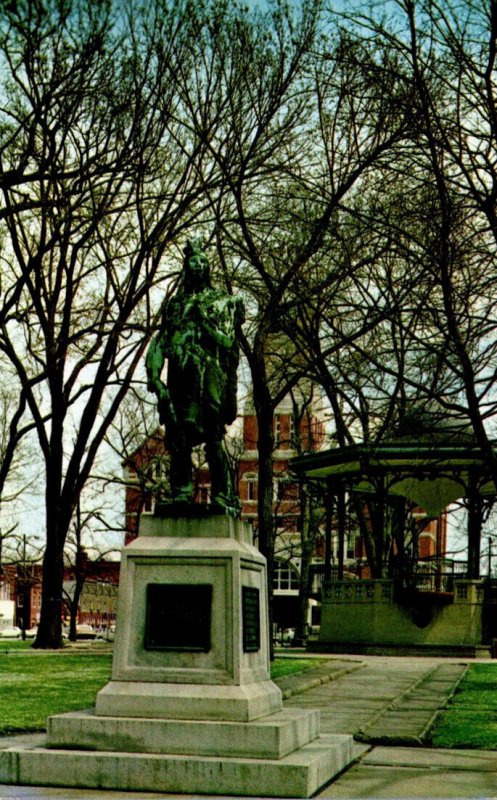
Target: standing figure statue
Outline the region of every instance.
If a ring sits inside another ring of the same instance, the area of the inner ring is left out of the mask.
[[[148,389],[157,394],[160,419],[166,429],[167,444],[170,455],[170,482],[174,502],[193,503],[192,454],[193,447],[203,442],[211,476],[211,495],[213,503],[231,510],[239,510],[239,499],[233,484],[223,443],[225,427],[236,418],[237,370],[239,355],[237,338],[244,318],[244,310],[241,298],[232,296],[211,286],[209,262],[198,243],[189,241],[186,247],[182,281],[175,295],[164,302],[160,330],[151,343],[146,358]],[[168,362],[167,373],[167,386],[162,379],[162,372],[166,358]]]

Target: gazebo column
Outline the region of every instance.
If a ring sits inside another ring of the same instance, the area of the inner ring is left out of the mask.
[[[345,538],[346,519],[345,496],[345,491],[344,487],[341,483],[338,491],[337,506],[338,528],[338,579],[339,581],[343,580],[344,574]]]
[[[324,581],[328,583],[331,579],[332,544],[333,503],[334,499],[333,489],[330,481],[328,482],[327,491],[326,514],[325,543]]]
[[[375,508],[373,528],[373,535],[375,555],[375,568],[373,577],[379,578],[383,577],[385,548],[385,503],[386,499],[385,484],[385,479],[382,473],[378,479],[376,487],[376,493]]]
[[[475,473],[471,471],[469,476],[468,485],[468,494],[467,498],[468,504],[468,578],[473,579],[478,579],[480,575],[481,532],[483,519],[483,501],[478,490],[477,477]]]
[[[436,538],[436,561],[435,584],[435,591],[442,591],[441,559],[442,555],[441,540],[441,533],[440,516],[435,520]]]

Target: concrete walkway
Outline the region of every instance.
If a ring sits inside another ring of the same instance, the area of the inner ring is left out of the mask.
[[[354,733],[356,762],[331,784],[320,791],[319,798],[472,798],[497,798],[497,752],[440,750],[423,747],[434,718],[455,690],[465,671],[467,662],[455,659],[345,656],[332,656],[326,663],[303,675],[286,677],[277,681],[282,689],[287,707],[319,708],[321,712],[321,728],[323,733]],[[143,800],[150,798],[161,800],[172,795],[8,786],[0,785],[0,800],[32,798],[39,800]],[[23,743],[30,748],[44,737],[31,735],[24,737],[0,737],[0,749]]]
[[[348,659],[333,659],[316,672],[326,674],[329,669],[331,680],[307,691],[301,695],[293,695],[287,699],[286,705],[293,707],[318,707],[321,712],[321,729],[323,733],[352,733],[357,741],[372,744],[407,745],[419,746],[427,742],[428,734],[438,713],[446,704],[456,689],[466,670],[465,663],[444,660],[389,657],[352,657]],[[335,675],[339,668],[343,671],[335,681]]]
[[[321,712],[321,731],[354,734],[356,741],[356,763],[318,794],[320,798],[450,798],[497,798],[497,752],[430,749],[421,745],[429,743],[428,735],[436,717],[455,691],[467,668],[467,663],[458,660],[390,657],[350,657],[349,664],[356,664],[358,668],[300,694],[291,695],[284,705],[303,708],[319,707]],[[333,664],[338,667],[338,656],[322,668],[324,673]],[[343,670],[348,660],[342,657],[340,665]]]

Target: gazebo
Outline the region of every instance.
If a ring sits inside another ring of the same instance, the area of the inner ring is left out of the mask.
[[[423,644],[431,650],[444,651],[447,647],[470,651],[497,634],[485,606],[489,596],[480,577],[480,551],[481,531],[485,510],[492,504],[497,492],[487,460],[471,435],[444,428],[372,444],[357,444],[301,456],[291,461],[291,469],[308,480],[323,483],[327,486],[327,516],[322,619],[318,649],[370,649],[398,647],[419,649]],[[331,525],[333,504],[340,510],[345,493],[372,509],[368,524],[383,531],[387,509],[404,506],[406,500],[423,509],[429,518],[436,519],[452,503],[465,498],[468,509],[468,556],[466,572],[456,578],[448,593],[440,583],[430,586],[431,591],[423,592],[409,581],[403,556],[403,531],[393,544],[397,568],[395,574],[385,574],[385,555],[382,551],[382,537],[377,537],[376,567],[369,580],[345,581],[339,569],[338,580],[331,580]]]

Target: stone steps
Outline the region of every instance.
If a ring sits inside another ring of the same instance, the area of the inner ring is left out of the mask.
[[[294,797],[309,797],[349,765],[353,757],[351,736],[327,735],[319,738],[280,759],[230,758],[142,753],[88,752],[73,750],[47,749],[43,747],[28,749],[17,748],[0,751],[0,783],[32,786],[73,787],[186,794],[197,793],[236,796]]]

